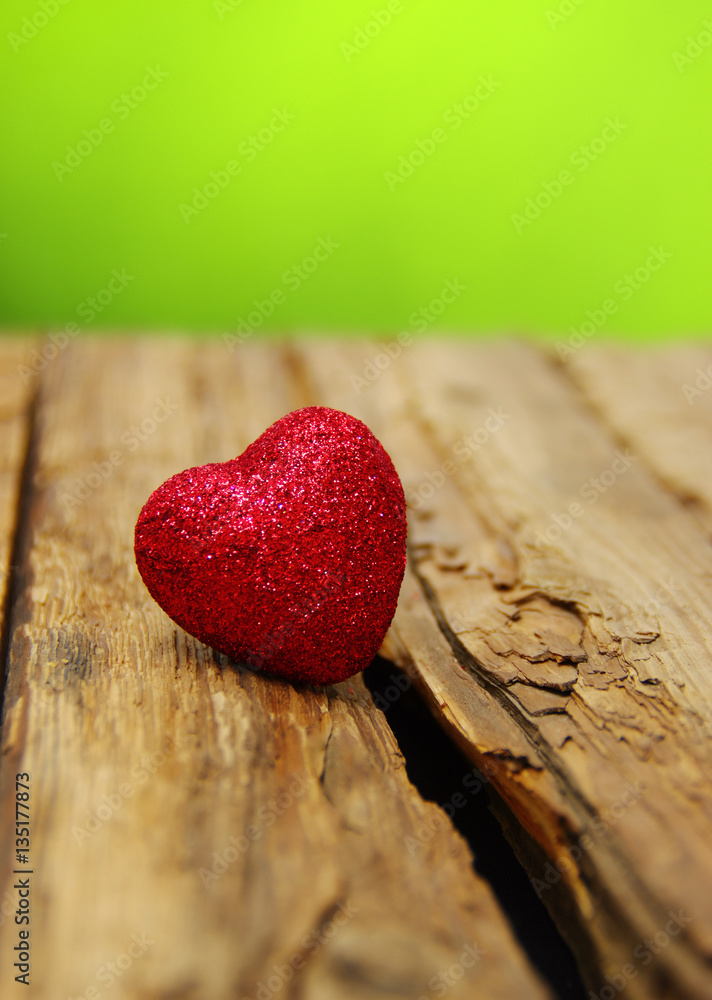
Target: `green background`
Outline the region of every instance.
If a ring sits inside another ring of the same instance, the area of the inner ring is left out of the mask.
[[[148,327],[230,331],[277,288],[283,293],[263,328],[390,331],[415,328],[417,310],[426,308],[429,328],[566,332],[578,328],[609,299],[616,307],[597,327],[638,337],[709,331],[712,321],[709,289],[712,258],[710,105],[712,97],[712,8],[709,1],[670,5],[614,0],[502,2],[407,0],[391,4],[390,24],[377,25],[371,12],[385,10],[384,2],[221,2],[8,0],[2,8],[0,267],[2,286],[0,321],[5,327],[76,322],[82,329]],[[232,159],[241,167],[236,177],[187,222],[181,209]],[[309,256],[320,237],[339,245],[296,289],[285,283],[284,273]],[[73,168],[57,177],[57,164],[107,117],[114,129]],[[564,169],[574,178],[528,225],[515,219]],[[653,246],[670,256],[624,297],[620,282],[644,265]],[[581,169],[581,150],[602,134],[608,118],[627,126]],[[480,77],[497,87],[455,128],[456,106],[475,93]],[[168,76],[127,110],[122,96],[141,86],[147,67],[157,67]],[[86,306],[122,268],[133,277],[99,309]],[[427,308],[448,279],[466,288],[437,314]],[[268,127],[276,108],[294,117],[278,132],[262,132],[261,150],[242,145]],[[419,158],[418,145],[440,127],[445,138]]]

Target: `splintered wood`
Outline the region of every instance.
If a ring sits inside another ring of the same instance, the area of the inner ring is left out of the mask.
[[[332,339],[225,344],[159,339],[72,341],[33,382],[39,390],[30,440],[30,391],[12,378],[22,346],[0,341],[0,375],[10,388],[0,430],[8,450],[0,492],[0,557],[6,574],[16,553],[4,640],[8,652],[3,737],[4,890],[0,931],[3,997],[139,1000],[215,1000],[277,996],[301,1000],[450,997],[514,1000],[552,996],[528,961],[463,841],[440,810],[412,787],[385,712],[379,711],[360,677],[326,689],[299,688],[252,673],[185,635],[154,604],[140,582],[132,556],[133,524],[145,499],[166,477],[190,465],[231,459],[278,417],[299,406],[318,404],[345,410],[366,421],[393,457],[409,502],[409,563],[394,624],[381,652],[407,673],[453,740],[488,777],[502,799],[497,812],[538,893],[574,950],[587,988],[642,1000],[707,1000],[712,994],[712,580],[711,519],[712,391],[686,400],[684,388],[712,363],[711,350],[637,352],[586,346],[566,366],[529,345],[423,339],[392,359],[377,378],[363,379],[365,363],[380,352],[374,343]],[[31,775],[31,987],[15,984],[15,773]]]

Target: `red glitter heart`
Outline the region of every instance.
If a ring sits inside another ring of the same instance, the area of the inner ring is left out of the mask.
[[[405,566],[406,517],[403,488],[389,456],[365,424],[346,413],[322,407],[310,407],[290,413],[271,426],[235,460],[190,468],[170,478],[152,493],[139,515],[135,531],[135,555],[139,571],[152,597],[177,624],[204,643],[258,669],[294,680],[323,684],[341,681],[367,666],[377,652],[394,615]]]

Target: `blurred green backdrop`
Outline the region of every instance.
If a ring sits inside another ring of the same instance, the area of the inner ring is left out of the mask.
[[[2,9],[0,266],[3,326],[76,322],[82,330],[110,326],[230,330],[239,328],[577,330],[583,325],[631,335],[710,331],[712,259],[712,8],[707,0],[655,6],[636,0],[506,0],[497,4],[468,0],[349,0],[340,4],[214,0],[177,4],[168,0],[7,0]]]

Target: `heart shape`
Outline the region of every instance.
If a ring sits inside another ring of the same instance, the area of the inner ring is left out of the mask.
[[[152,597],[181,628],[209,646],[265,672],[316,684],[335,683],[366,667],[378,650],[394,615],[405,567],[406,516],[403,486],[387,453],[365,424],[344,412],[322,407],[310,407],[292,412],[275,422],[235,460],[190,468],[170,478],[152,493],[139,515],[135,531],[135,558],[141,576]]]

